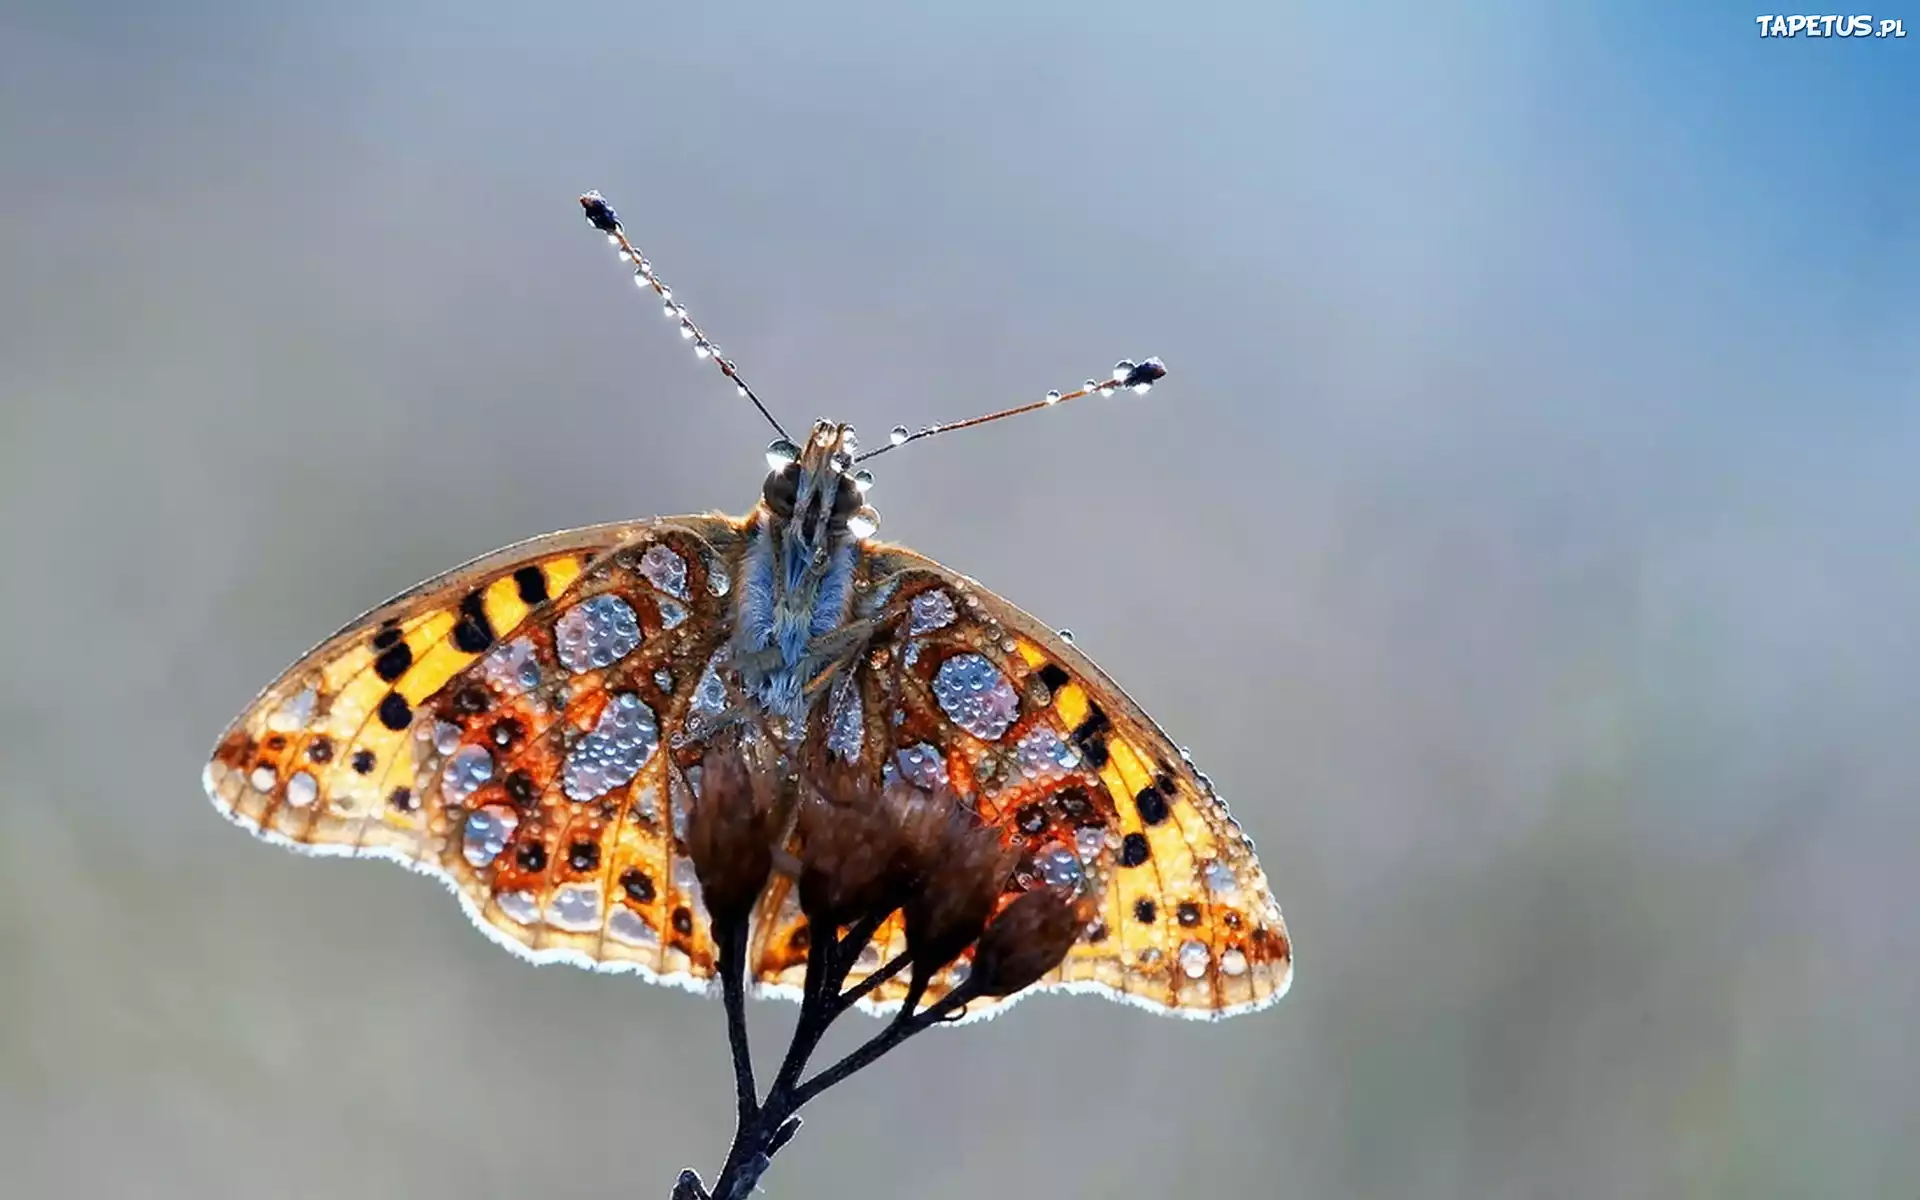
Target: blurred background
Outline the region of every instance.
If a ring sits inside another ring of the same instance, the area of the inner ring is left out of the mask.
[[[868,434],[1016,403],[1149,353],[1174,370],[1152,397],[1090,401],[890,455],[874,495],[887,535],[952,564],[1076,637],[1209,771],[1257,842],[1300,947],[1294,994],[1261,1015],[1199,1027],[1088,998],[1033,1000],[994,1025],[927,1037],[825,1099],[769,1179],[772,1197],[1910,1197],[1920,1191],[1920,643],[1920,286],[1920,42],[1764,40],[1738,5],[1292,4],[665,5],[22,3],[0,8],[0,605],[11,639],[0,678],[0,1154],[8,1197],[662,1197],[683,1164],[712,1176],[731,1128],[719,1005],[626,979],[523,965],[472,932],[448,895],[386,864],[300,860],[222,823],[199,791],[201,762],[226,722],[293,658],[360,610],[467,557],[544,530],[622,517],[750,506],[768,432],[635,292],[573,199],[603,189],[684,302],[791,424],[831,413]],[[755,1006],[766,1049],[793,1009]]]

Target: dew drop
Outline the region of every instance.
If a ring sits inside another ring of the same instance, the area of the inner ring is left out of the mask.
[[[1135,371],[1136,365],[1132,360],[1122,359],[1115,364],[1112,373],[1113,378],[1120,380],[1125,380]]]
[[[1062,399],[1062,393],[1057,389],[1053,389],[1046,392],[1045,401],[1049,405],[1057,403]]]
[[[287,803],[293,806],[303,808],[312,804],[317,797],[317,782],[312,774],[302,771],[292,776],[288,782],[286,790]]]
[[[863,506],[848,517],[847,529],[857,540],[864,540],[873,536],[879,527],[879,515],[875,509],[870,506]]]
[[[800,449],[791,441],[782,437],[770,443],[766,452],[766,460],[770,469],[778,471],[797,461],[800,456]]]
[[[909,434],[908,428],[904,425],[896,425],[890,432],[890,441],[892,445],[897,446],[902,444],[908,440]]]
[[[853,482],[856,491],[863,495],[870,490],[874,483],[874,477],[870,471],[864,469],[854,473]]]
[[[1210,957],[1207,947],[1199,941],[1189,940],[1180,947],[1178,957],[1181,969],[1188,978],[1195,979],[1203,978],[1207,971]]]
[[[466,818],[462,833],[462,852],[467,862],[478,869],[488,866],[503,852],[519,823],[518,814],[502,806],[487,806],[475,810]]]
[[[1060,843],[1051,843],[1035,854],[1035,863],[1041,879],[1050,887],[1077,890],[1084,884],[1084,870],[1079,856]]]

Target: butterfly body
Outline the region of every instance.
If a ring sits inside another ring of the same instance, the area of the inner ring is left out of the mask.
[[[749,693],[764,710],[798,728],[811,699],[806,685],[822,670],[834,666],[833,645],[824,641],[846,626],[859,545],[849,523],[859,504],[859,492],[848,472],[835,466],[836,456],[851,467],[850,428],[822,420],[794,459],[779,463],[763,488],[763,501],[750,536],[736,620],[739,661]]]

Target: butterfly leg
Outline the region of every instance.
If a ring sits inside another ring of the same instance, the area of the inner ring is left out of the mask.
[[[809,680],[802,693],[810,699],[816,698],[868,645],[879,623],[873,619],[854,622],[813,639],[808,644],[801,666],[801,676]]]

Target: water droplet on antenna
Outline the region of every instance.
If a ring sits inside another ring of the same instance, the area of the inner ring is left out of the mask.
[[[853,475],[853,484],[857,491],[863,495],[870,490],[874,483],[874,477],[871,471],[862,469]]]
[[[1054,389],[1047,392],[1044,399],[1047,404],[1054,404],[1059,402],[1062,397],[1062,393],[1058,389]]]
[[[1116,376],[1120,378],[1122,386],[1127,386],[1137,393],[1146,393],[1156,381],[1165,377],[1167,371],[1162,361],[1157,357],[1151,357],[1139,363],[1123,374],[1116,370]]]
[[[879,523],[879,516],[876,510],[870,506],[863,506],[848,517],[848,532],[858,540],[864,540],[873,536],[877,531]]]
[[[901,445],[909,439],[909,429],[904,425],[897,425],[890,431],[890,443],[895,446]]]

